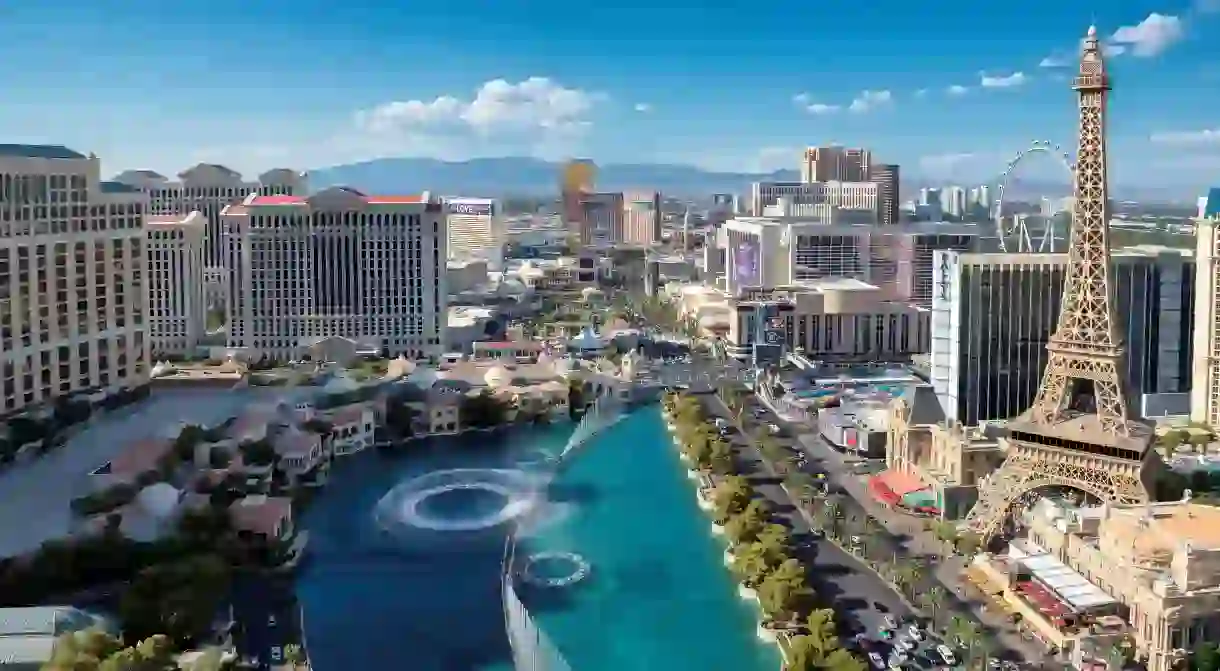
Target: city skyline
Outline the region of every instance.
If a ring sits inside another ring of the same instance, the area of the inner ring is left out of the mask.
[[[3,54],[26,64],[7,88],[11,102],[0,115],[18,141],[61,143],[106,157],[106,173],[141,167],[170,172],[198,161],[222,162],[248,174],[281,164],[310,169],[385,156],[429,156],[453,160],[482,156],[591,156],[601,162],[663,162],[742,172],[792,166],[804,145],[870,146],[882,160],[902,164],[905,173],[955,181],[980,170],[997,171],[1016,151],[1041,138],[1070,147],[1075,115],[1066,81],[1083,27],[1094,20],[1108,43],[1125,94],[1116,97],[1112,132],[1115,181],[1165,180],[1192,189],[1206,184],[1209,170],[1220,167],[1220,133],[1209,127],[1206,110],[1220,72],[1200,35],[1219,20],[1214,1],[1189,4],[1114,3],[1097,15],[1039,0],[1036,7],[990,8],[985,16],[967,8],[910,31],[913,8],[887,7],[885,20],[860,7],[837,6],[835,31],[812,41],[803,33],[741,37],[742,5],[692,12],[686,7],[648,8],[653,32],[638,31],[616,41],[614,57],[585,44],[589,21],[611,23],[630,9],[573,8],[560,12],[527,11],[516,3],[402,9],[371,3],[337,13],[318,3],[248,7],[229,2],[179,5],[175,22],[197,27],[187,33],[157,30],[161,20],[138,4],[104,10],[75,3],[51,11],[35,6],[11,10],[0,32]],[[749,6],[754,25],[777,27],[796,5]],[[1164,105],[1168,93],[1188,90],[1202,105]],[[82,44],[90,44],[88,71],[79,69]],[[1055,174],[1051,163],[1026,168]],[[105,84],[96,82],[97,70],[109,74]],[[823,54],[811,68],[810,49]]]

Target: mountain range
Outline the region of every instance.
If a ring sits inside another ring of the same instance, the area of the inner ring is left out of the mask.
[[[343,185],[374,193],[406,193],[424,190],[445,195],[493,197],[524,196],[544,197],[556,194],[562,163],[524,157],[503,157],[451,162],[427,158],[386,158],[311,170],[310,181],[313,188]],[[600,191],[658,190],[667,195],[682,198],[705,197],[713,193],[747,194],[753,181],[799,181],[799,172],[792,170],[754,173],[710,171],[687,165],[640,163],[598,165],[595,188]],[[1009,181],[1007,195],[1016,198],[1062,197],[1070,193],[1067,182],[1027,179]],[[900,187],[903,199],[911,199],[920,188],[942,185],[946,180],[929,180],[916,175],[903,178]],[[1132,189],[1116,189],[1118,198],[1162,200],[1166,194],[1139,187]],[[996,183],[996,177],[975,178],[974,183]]]

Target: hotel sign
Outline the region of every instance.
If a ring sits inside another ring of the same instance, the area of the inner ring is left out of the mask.
[[[450,212],[454,214],[474,216],[491,216],[493,212],[493,205],[490,203],[475,203],[451,202],[449,205]]]

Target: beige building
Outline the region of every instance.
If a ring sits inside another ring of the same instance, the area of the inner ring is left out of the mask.
[[[453,198],[445,200],[447,211],[448,255],[449,260],[476,260],[491,261],[493,266],[499,267],[503,254],[502,248],[504,241],[504,225],[498,204],[494,199],[472,198]]]
[[[991,564],[1001,568],[999,579],[1009,581],[1007,597],[1014,597],[1012,586],[1029,595],[1031,585],[1041,594],[1049,593],[1056,603],[1040,603],[1040,610],[1061,613],[1041,624],[1047,638],[1071,654],[1075,661],[1086,661],[1113,644],[1116,632],[1103,625],[1107,615],[1119,616],[1129,627],[1118,635],[1131,637],[1140,655],[1146,657],[1149,671],[1167,671],[1199,644],[1220,641],[1220,508],[1194,503],[1187,498],[1181,501],[1140,505],[1104,505],[1094,508],[1075,508],[1045,500],[1028,513],[1029,539],[1015,542],[1006,559]]]
[[[891,401],[886,450],[886,471],[879,476],[883,498],[889,493],[898,498],[917,492],[928,492],[922,499],[934,501],[936,512],[941,519],[954,520],[963,518],[978,499],[978,485],[1004,460],[1002,439],[982,427],[965,427],[955,422],[946,422],[940,402],[931,386],[924,386]]]
[[[206,319],[207,307],[204,284],[204,241],[206,229],[206,218],[199,212],[192,212],[186,215],[155,215],[148,217],[145,231],[148,248],[148,295],[149,329],[153,356],[192,354],[206,333]]]
[[[1191,420],[1205,423],[1213,427],[1220,427],[1220,238],[1217,234],[1218,218],[1205,219],[1201,217],[1197,222],[1196,232],[1194,317],[1193,328],[1193,364],[1191,386]]]
[[[859,148],[847,148],[838,146],[808,147],[802,155],[801,170],[801,181],[806,183],[835,181],[866,182],[871,171],[872,159],[870,150]]]
[[[624,212],[621,232],[615,242],[635,246],[647,246],[659,243],[661,239],[661,193],[654,191],[644,191],[640,192],[629,192],[624,195]]]
[[[165,176],[151,170],[128,170],[115,177],[115,181],[134,187],[147,194],[149,199],[149,213],[157,215],[185,215],[195,211],[202,213],[207,222],[205,234],[205,265],[213,270],[225,266],[221,212],[226,206],[240,202],[251,194],[268,195],[302,195],[308,192],[307,176],[303,173],[288,169],[272,169],[260,175],[256,181],[246,181],[241,174],[223,165],[201,163],[178,174],[179,181],[171,181]],[[221,281],[224,275],[214,270],[208,275],[212,280]]]
[[[0,413],[7,413],[72,392],[89,388],[146,383],[151,369],[147,327],[146,296],[147,263],[144,225],[148,196],[125,185],[100,181],[100,160],[57,145],[0,145],[0,361],[3,365],[3,390]]]
[[[726,341],[728,354],[740,358],[749,357],[755,332],[756,308],[760,303],[777,303],[788,307],[781,317],[785,343],[788,349],[802,348],[809,357],[837,361],[869,361],[903,359],[928,350],[930,346],[929,311],[914,305],[890,300],[877,286],[849,278],[829,278],[793,285],[747,291],[729,300],[730,311]]]
[[[306,197],[253,195],[223,211],[230,282],[228,346],[255,358],[287,360],[303,357],[318,339],[340,337],[411,359],[438,358],[444,351],[447,310],[446,219],[444,203],[427,193],[409,196],[370,196],[348,188],[333,187]]]
[[[822,224],[875,224],[878,220],[878,185],[872,182],[860,181],[829,181],[808,183],[788,182],[756,182],[751,185],[751,212],[754,216],[797,217],[814,220]]]

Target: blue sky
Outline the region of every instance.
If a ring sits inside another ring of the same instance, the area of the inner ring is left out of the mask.
[[[948,0],[931,5],[897,0],[739,2],[540,0],[432,4],[383,0],[148,1],[60,3],[7,3],[0,7],[0,57],[6,66],[0,119],[7,141],[56,142],[101,155],[107,172],[142,166],[172,173],[198,160],[221,161],[247,173],[279,164],[310,168],[382,156],[426,155],[450,159],[497,155],[590,156],[601,162],[675,162],[731,171],[791,167],[801,146],[834,143],[866,146],[912,173],[963,180],[994,176],[1013,153],[1037,139],[1074,145],[1075,110],[1065,68],[1042,66],[1072,58],[1090,21],[1111,40],[1116,88],[1111,109],[1112,169],[1120,182],[1182,183],[1186,191],[1220,178],[1220,44],[1205,37],[1220,30],[1220,0],[1112,0],[1089,3],[1041,0],[1006,3]],[[1059,174],[1051,160],[1030,161],[1029,174]]]

